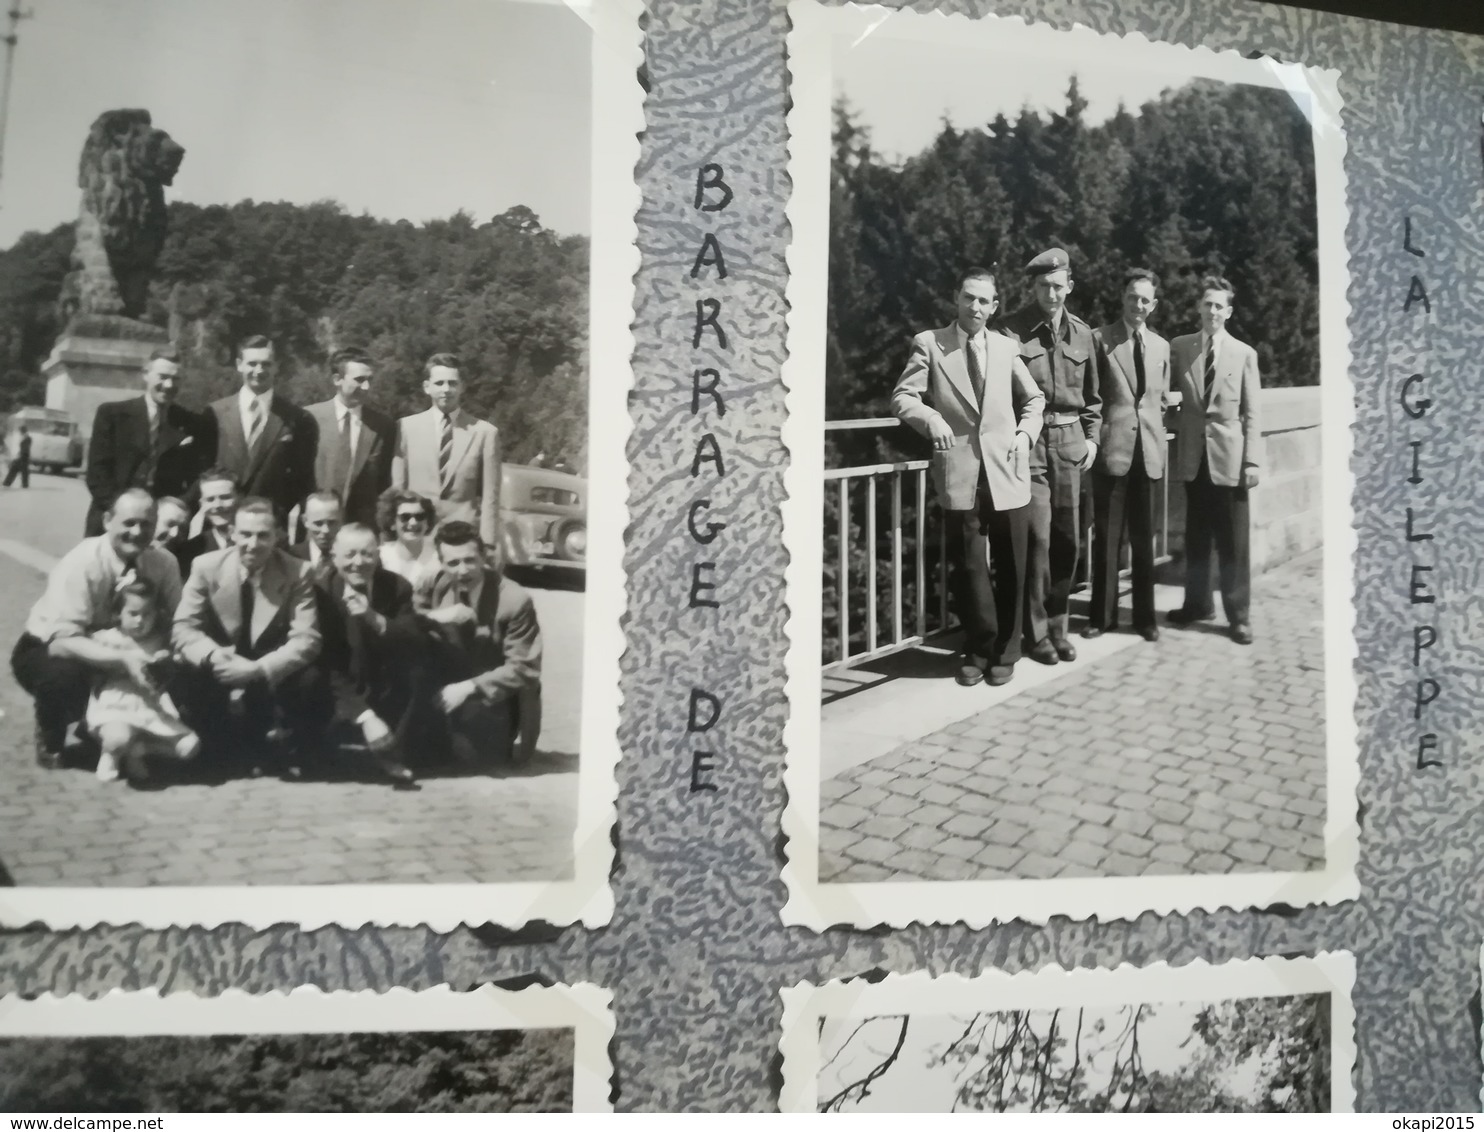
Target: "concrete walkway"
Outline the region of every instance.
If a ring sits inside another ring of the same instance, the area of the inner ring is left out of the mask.
[[[1125,632],[1078,644],[1078,661],[1049,667],[1023,661],[1009,686],[962,689],[952,682],[952,655],[927,653],[884,663],[890,679],[857,673],[862,689],[825,703],[821,746],[821,882],[1021,879],[1306,870],[1322,867],[1326,777],[1321,583],[1323,554],[1315,552],[1262,575],[1254,584],[1254,646],[1238,646],[1226,636],[1224,620],[1183,630],[1166,627],[1155,645]],[[1179,589],[1161,587],[1157,603],[1164,610],[1180,603]]]

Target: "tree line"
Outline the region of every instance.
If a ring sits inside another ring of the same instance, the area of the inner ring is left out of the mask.
[[[232,347],[248,334],[265,333],[276,343],[285,394],[303,405],[330,396],[325,361],[334,350],[350,343],[364,346],[375,359],[378,377],[374,400],[396,417],[424,409],[422,362],[434,352],[456,352],[466,366],[466,407],[500,427],[507,460],[524,461],[541,452],[580,471],[586,466],[588,238],[548,231],[530,209],[519,205],[481,224],[465,212],[420,224],[353,215],[331,200],[308,205],[245,201],[230,205],[171,204],[169,231],[151,290],[147,321],[166,328],[182,352],[182,403],[195,408],[238,387]],[[0,412],[45,401],[40,368],[63,327],[57,305],[73,247],[73,223],[44,232],[29,232],[0,254]]]

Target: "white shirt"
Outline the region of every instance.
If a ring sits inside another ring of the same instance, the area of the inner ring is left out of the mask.
[[[349,438],[350,442],[350,452],[354,452],[359,443],[362,427],[361,408],[348,406],[337,395],[333,400],[337,432],[345,427],[346,416],[350,418]]]
[[[239,407],[244,437],[252,439],[252,416],[256,404],[258,419],[260,428],[266,425],[272,401],[273,394],[272,390],[262,394],[255,394],[244,384],[239,395]]]
[[[956,321],[955,332],[960,348],[966,350],[973,349],[981,376],[986,375],[987,367],[985,333],[983,329],[971,339],[967,332]]]
[[[130,567],[120,559],[107,534],[83,539],[56,563],[49,576],[44,592],[31,609],[25,631],[45,643],[62,637],[84,636],[117,623],[114,606],[119,579],[131,572],[154,587],[162,619],[167,623],[173,616],[181,591],[180,571],[172,554],[153,548],[143,549]]]
[[[1136,326],[1125,321],[1124,324],[1131,342],[1137,340],[1139,344],[1147,354],[1147,340],[1145,337],[1146,327]]]
[[[1203,331],[1201,336],[1203,365],[1208,366],[1214,364],[1214,360],[1220,356],[1221,348],[1228,334],[1223,329],[1214,336],[1209,336]]]

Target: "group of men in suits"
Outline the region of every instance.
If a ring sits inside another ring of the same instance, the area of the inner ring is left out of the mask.
[[[352,346],[336,351],[329,360],[331,398],[300,408],[276,389],[277,367],[273,343],[255,335],[241,342],[234,357],[241,388],[197,414],[179,405],[179,358],[172,346],[157,348],[143,367],[143,396],[105,403],[98,408],[89,445],[86,478],[92,501],[85,534],[101,534],[103,510],[126,488],[142,487],[156,497],[189,498],[201,473],[215,464],[234,473],[240,494],[268,498],[281,522],[313,491],[332,491],[340,497],[346,521],[374,525],[377,499],[388,486],[405,487],[433,501],[439,519],[473,522],[485,544],[499,552],[501,467],[498,429],[461,408],[466,386],[459,358],[451,353],[436,353],[425,362],[423,389],[432,403],[427,411],[395,420],[368,402],[374,376],[373,361],[365,351]]]
[[[13,672],[36,702],[38,761],[57,766],[67,748],[87,743],[79,733],[90,690],[101,676],[125,671],[128,663],[86,643],[89,635],[112,625],[117,588],[137,578],[147,582],[171,632],[170,693],[207,750],[238,750],[258,770],[271,766],[294,779],[325,745],[343,741],[366,750],[394,783],[411,783],[408,749],[444,743],[467,762],[514,754],[523,694],[539,684],[541,635],[529,594],[502,574],[498,541],[499,473],[497,430],[460,409],[463,382],[455,356],[437,353],[427,362],[424,385],[434,408],[396,422],[367,403],[374,370],[367,354],[351,348],[331,357],[332,399],[300,409],[276,391],[272,344],[249,337],[236,352],[241,389],[198,415],[176,404],[180,363],[171,349],[159,348],[143,367],[143,396],[99,406],[86,476],[92,499],[85,538],[57,564],[13,654]],[[430,499],[440,521],[431,536],[441,568],[419,588],[381,566],[375,521],[378,496],[396,486]],[[291,546],[284,531],[290,512],[297,513],[307,537]],[[164,677],[127,670],[145,684]],[[189,535],[193,509],[202,526]]]
[[[1066,251],[1053,247],[1026,265],[1035,301],[990,328],[998,303],[998,282],[989,270],[973,268],[959,280],[953,324],[918,334],[892,396],[893,413],[932,442],[934,485],[947,518],[950,596],[965,635],[956,679],[962,684],[1005,684],[1023,655],[1049,665],[1076,660],[1068,629],[1069,602],[1085,529],[1084,499],[1093,502],[1090,616],[1081,636],[1090,639],[1117,628],[1120,557],[1125,536],[1131,549],[1134,630],[1153,643],[1160,637],[1154,603],[1154,486],[1166,473],[1165,412],[1176,410],[1174,475],[1186,488],[1185,598],[1166,619],[1177,626],[1213,619],[1212,556],[1219,558],[1221,591],[1232,640],[1250,645],[1249,492],[1257,486],[1262,458],[1259,418],[1260,381],[1256,351],[1225,330],[1236,294],[1227,279],[1213,276],[1201,281],[1200,331],[1167,341],[1146,325],[1158,302],[1158,279],[1146,269],[1133,269],[1125,275],[1119,320],[1094,330],[1065,308],[1074,280]]]

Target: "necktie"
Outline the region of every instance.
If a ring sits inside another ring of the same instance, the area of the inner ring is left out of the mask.
[[[452,462],[453,428],[450,416],[443,414],[438,462],[441,498],[447,499],[451,495],[453,467]]]
[[[978,353],[977,336],[967,338],[965,344],[966,359],[969,376],[976,400],[976,408],[983,406],[985,389],[984,376]]]
[[[340,415],[340,425],[337,444],[332,463],[329,488],[344,497],[348,487],[349,471],[352,465],[353,448],[351,427],[352,423],[352,414],[347,410]]]
[[[1202,399],[1204,404],[1209,406],[1211,393],[1215,378],[1216,364],[1216,348],[1214,337],[1208,343],[1203,375]]]
[[[1136,401],[1143,398],[1146,388],[1145,356],[1142,333],[1136,333],[1134,337],[1134,357],[1136,377]]]
[[[163,434],[162,420],[163,410],[157,410],[149,421],[150,433],[148,455],[145,465],[142,469],[142,482],[138,485],[152,491],[161,451],[161,442]]]
[[[241,623],[237,634],[236,649],[239,656],[250,657],[253,646],[252,624],[255,602],[255,581],[250,575],[243,579],[241,594]]]
[[[255,399],[250,402],[249,413],[248,433],[246,438],[248,449],[254,448],[262,430],[262,412],[261,403]]]

